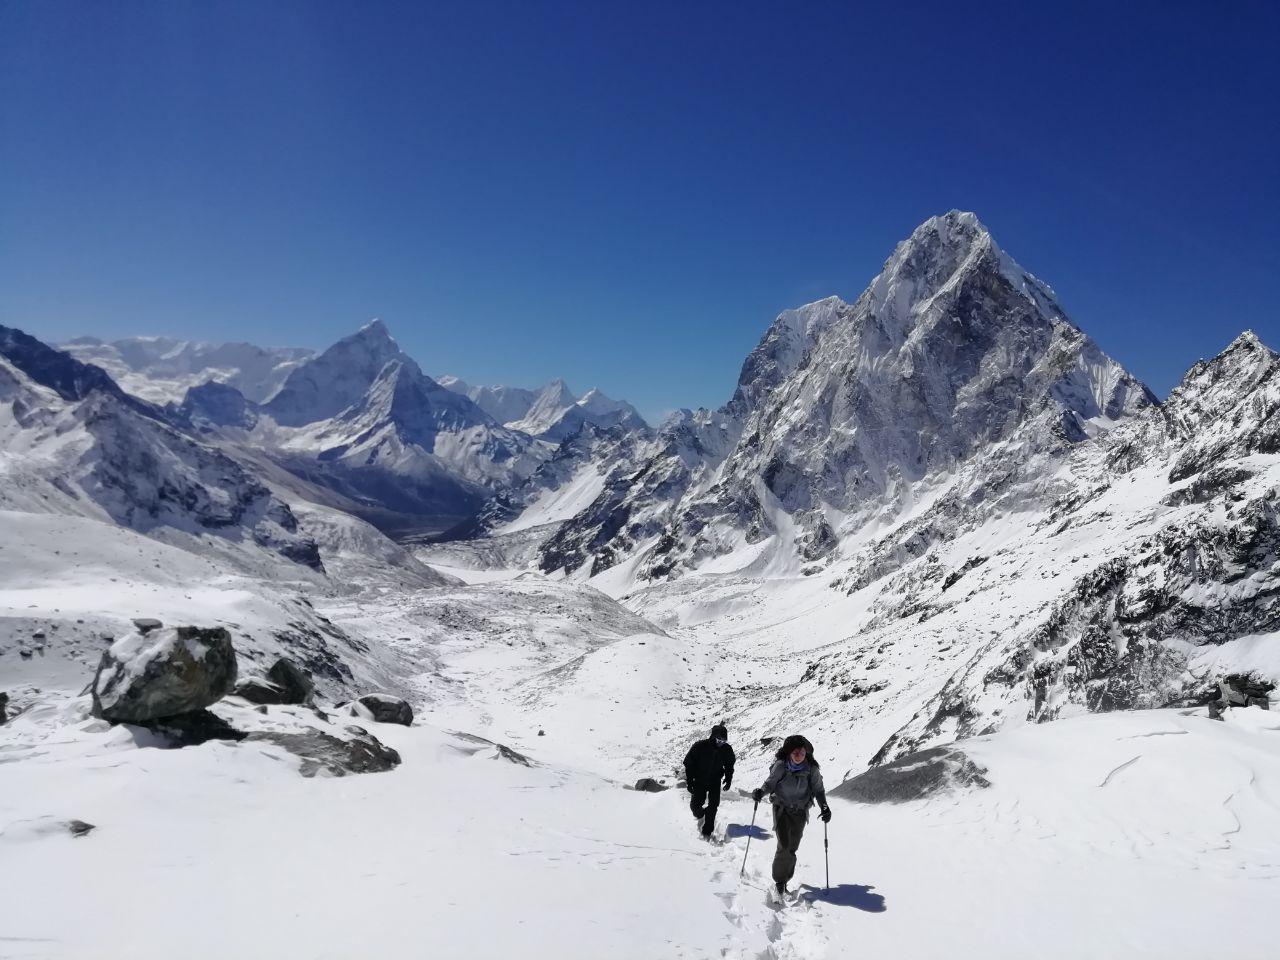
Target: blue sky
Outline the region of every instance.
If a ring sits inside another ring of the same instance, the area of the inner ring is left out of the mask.
[[[1055,287],[1074,320],[1162,395],[1195,359],[1215,353],[1247,326],[1280,349],[1275,286],[1280,264],[1280,5],[1260,2],[1115,4],[781,3],[68,3],[44,1],[0,4],[0,321],[48,339],[149,334],[321,347],[378,315],[426,370],[481,382],[532,384],[561,375],[579,392],[594,384],[651,414],[727,400],[743,357],[779,310],[834,293],[855,298],[892,249],[925,217],[953,208],[975,210],[1010,254]]]

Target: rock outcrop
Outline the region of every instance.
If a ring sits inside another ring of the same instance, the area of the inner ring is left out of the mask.
[[[414,718],[412,707],[403,699],[387,694],[375,693],[361,696],[349,703],[341,705],[349,715],[379,722],[410,726]]]
[[[870,769],[845,781],[831,791],[828,795],[863,803],[901,803],[925,799],[950,790],[984,788],[991,785],[985,776],[986,771],[956,746],[942,746],[904,755],[893,761]]]
[[[92,686],[94,715],[113,722],[143,723],[203,709],[233,691],[237,675],[237,662],[230,634],[225,628],[206,628],[185,626],[136,633],[114,643],[103,655]]]

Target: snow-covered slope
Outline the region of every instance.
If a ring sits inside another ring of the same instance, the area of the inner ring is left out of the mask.
[[[265,348],[243,343],[212,343],[180,340],[167,337],[135,337],[106,342],[93,337],[80,337],[58,346],[79,360],[101,367],[129,393],[159,404],[180,402],[188,389],[211,381],[228,385],[253,402],[264,402],[276,392],[294,368],[311,356],[313,351],[301,348]]]
[[[433,724],[373,727],[404,759],[394,772],[336,779],[298,777],[296,758],[271,745],[215,743],[181,750],[144,749],[139,733],[88,719],[83,702],[35,709],[0,730],[0,755],[9,788],[0,799],[0,901],[25,904],[6,923],[4,949],[8,957],[168,957],[194,926],[205,931],[187,954],[326,957],[396,953],[427,942],[436,955],[455,957],[770,957],[821,960],[866,953],[925,959],[951,955],[999,958],[1160,957],[1214,954],[1261,958],[1273,953],[1280,834],[1270,785],[1280,776],[1280,732],[1272,715],[1251,709],[1222,724],[1169,712],[1087,718],[988,739],[969,748],[992,786],[894,806],[870,806],[834,799],[829,835],[829,888],[820,825],[811,823],[799,850],[798,904],[777,911],[764,903],[773,841],[766,814],[752,823],[751,802],[731,796],[721,807],[725,846],[695,840],[684,792],[642,793],[593,772],[589,737],[579,739],[579,764],[566,764]],[[140,889],[148,890],[148,923],[132,921]],[[73,819],[93,824],[93,832],[74,838],[66,826]],[[57,889],[58,896],[28,896],[32,889]],[[194,877],[211,879],[191,895]]]
[[[196,550],[238,550],[247,557],[262,549],[308,567],[320,567],[316,544],[298,532],[296,519],[286,503],[232,459],[174,429],[154,408],[123,393],[108,375],[16,330],[0,327],[0,476],[0,509],[108,519],[121,525]]]

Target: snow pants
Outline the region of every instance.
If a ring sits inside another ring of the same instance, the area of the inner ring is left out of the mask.
[[[808,818],[807,810],[796,810],[788,808],[775,801],[772,805],[776,841],[776,851],[772,866],[772,878],[775,883],[787,883],[794,875],[797,859],[796,855]]]
[[[690,785],[691,796],[690,807],[694,817],[705,817],[701,830],[703,836],[709,836],[713,833],[716,812],[718,808],[720,797],[720,782],[718,780],[709,785],[699,783]]]

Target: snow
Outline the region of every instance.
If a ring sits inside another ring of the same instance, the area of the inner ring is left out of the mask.
[[[301,779],[294,759],[267,744],[255,749],[216,743],[179,750],[155,749],[134,729],[88,720],[83,697],[24,714],[0,733],[7,788],[0,796],[0,902],[24,906],[5,920],[0,946],[5,957],[171,956],[176,942],[192,957],[237,955],[335,958],[421,951],[441,956],[786,957],[806,960],[862,953],[912,958],[973,954],[997,958],[1161,957],[1206,954],[1228,941],[1234,956],[1266,957],[1277,947],[1269,910],[1280,890],[1280,823],[1273,788],[1280,775],[1280,718],[1255,709],[1230,713],[1226,724],[1172,710],[1087,717],[971,741],[966,748],[987,769],[992,788],[883,808],[836,800],[829,830],[831,890],[825,893],[820,823],[809,823],[794,884],[802,900],[778,913],[764,902],[773,843],[769,818],[735,794],[721,806],[722,847],[697,840],[683,791],[637,793],[589,768],[595,741],[580,733],[570,746],[579,763],[506,761],[498,751],[434,723],[405,728],[368,723],[404,760],[393,773]],[[73,817],[96,825],[89,835],[73,839],[62,824]],[[139,898],[146,898],[146,923],[137,922]]]
[[[586,463],[566,483],[558,487],[547,489],[538,494],[515,519],[494,529],[495,534],[513,533],[544,525],[562,522],[576,515],[588,506],[603,490],[606,478],[594,463]]]

